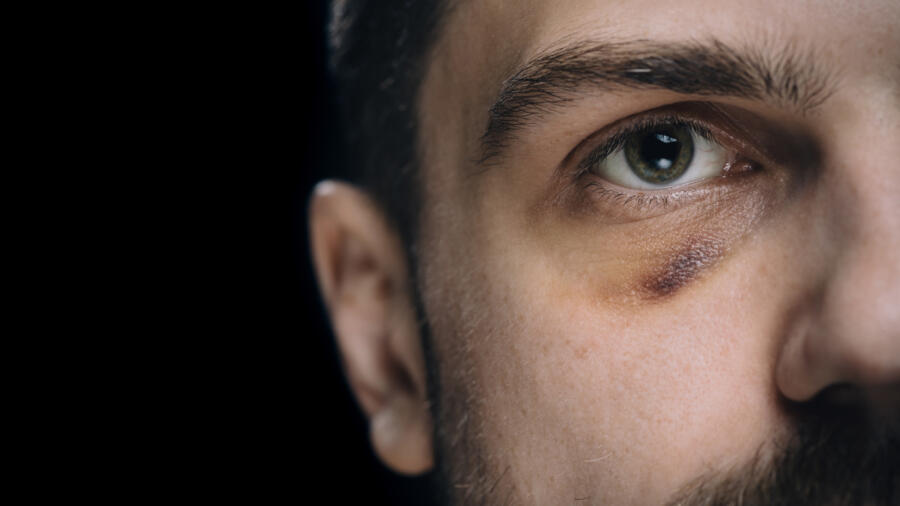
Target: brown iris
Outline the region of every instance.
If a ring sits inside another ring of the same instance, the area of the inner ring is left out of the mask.
[[[633,172],[641,179],[649,183],[660,184],[672,182],[682,176],[690,164],[694,153],[694,148],[691,131],[687,128],[678,126],[658,127],[631,135],[625,142],[624,153],[627,162]]]

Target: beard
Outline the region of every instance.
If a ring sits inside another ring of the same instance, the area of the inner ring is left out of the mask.
[[[688,485],[669,502],[669,506],[767,505],[874,506],[900,506],[900,419],[895,391],[887,406],[874,406],[863,392],[848,386],[838,386],[827,390],[808,403],[783,403],[795,421],[793,435],[784,443],[776,446],[766,459],[760,453],[740,469],[703,477]]]

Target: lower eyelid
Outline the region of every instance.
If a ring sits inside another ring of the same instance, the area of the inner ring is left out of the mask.
[[[579,184],[587,205],[601,213],[606,223],[624,223],[653,218],[692,205],[706,202],[711,204],[728,198],[748,189],[753,182],[753,175],[761,168],[748,163],[732,175],[703,179],[680,186],[662,190],[653,191],[633,190],[616,185],[599,176],[590,173],[583,175],[584,181]]]
[[[599,177],[585,185],[590,200],[594,206],[600,206],[605,217],[625,221],[633,221],[654,217],[674,209],[702,197],[709,190],[699,189],[691,189],[675,191],[660,191],[656,192],[636,191],[614,186],[604,181],[599,181]]]

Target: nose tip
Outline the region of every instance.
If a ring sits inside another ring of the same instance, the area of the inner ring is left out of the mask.
[[[877,397],[884,401],[896,403],[900,397],[896,394],[888,395],[884,393],[894,390],[900,391],[900,352],[894,342],[880,343],[876,341],[858,345],[847,340],[836,339],[814,334],[815,329],[807,327],[805,334],[795,337],[786,346],[779,360],[776,378],[781,393],[791,400],[800,401],[809,400],[819,392],[832,385],[846,383],[881,392]]]
[[[778,362],[776,378],[781,393],[791,400],[805,401],[832,385],[846,383],[865,389],[873,389],[883,393],[879,397],[897,406],[898,394],[884,395],[900,388],[900,290],[897,279],[892,276],[884,276],[885,270],[880,270],[881,277],[859,268],[833,279],[823,290],[817,304],[803,312],[794,321]]]

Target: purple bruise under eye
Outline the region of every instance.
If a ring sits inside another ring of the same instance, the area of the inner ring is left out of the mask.
[[[644,280],[641,285],[644,291],[653,297],[666,297],[673,294],[697,278],[707,268],[716,263],[723,253],[721,246],[717,241],[707,240],[691,240],[687,247],[683,248],[664,264],[664,267]]]

